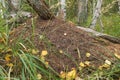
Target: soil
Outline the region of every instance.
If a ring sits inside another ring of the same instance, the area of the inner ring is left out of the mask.
[[[105,60],[115,61],[115,57],[113,57],[113,55],[115,52],[119,54],[120,54],[120,44],[116,44],[104,39],[97,37],[92,36],[91,34],[86,32],[82,30],[77,28],[76,25],[70,22],[63,21],[59,19],[56,18],[52,20],[42,20],[38,18],[35,18],[34,22],[34,26],[31,19],[28,20],[23,24],[14,29],[10,35],[10,45],[15,45],[17,40],[18,40],[20,36],[27,44],[26,38],[30,38],[33,43],[34,43],[36,48],[40,51],[39,52],[40,55],[42,50],[46,50],[48,51],[48,55],[46,57],[46,61],[50,63],[48,64],[56,71],[60,73],[61,71],[70,70],[75,67],[75,68],[80,65],[79,64],[80,62],[89,61],[91,62],[91,65],[97,67],[104,63]],[[86,53],[90,53],[91,55],[90,57],[86,57]],[[43,40],[42,37],[45,36],[45,37]],[[79,65],[76,65],[77,64]]]

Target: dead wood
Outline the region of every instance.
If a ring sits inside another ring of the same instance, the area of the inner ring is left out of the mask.
[[[87,32],[92,33],[92,35],[97,36],[95,37],[100,37],[104,39],[111,41],[109,42],[120,44],[120,38],[115,37],[110,35],[98,32],[92,29],[78,26],[76,27],[79,28]]]

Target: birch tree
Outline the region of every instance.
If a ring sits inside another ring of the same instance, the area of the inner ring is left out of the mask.
[[[60,0],[60,5],[59,9],[58,14],[57,16],[62,19],[65,20],[66,18],[66,0]]]
[[[82,23],[86,22],[87,18],[87,4],[88,0],[78,0],[78,19],[77,20],[78,24],[82,24]]]
[[[118,5],[119,11],[118,11],[120,15],[120,0],[118,0]]]
[[[100,20],[101,9],[102,4],[102,0],[97,0],[97,2],[93,15],[92,21],[90,25],[91,30],[92,29],[95,29],[95,26],[98,19]],[[100,21],[100,22],[101,22],[102,21]]]

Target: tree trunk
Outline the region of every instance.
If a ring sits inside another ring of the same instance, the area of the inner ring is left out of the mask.
[[[118,0],[118,5],[119,11],[118,11],[120,15],[120,0]]]
[[[20,10],[20,6],[21,0],[7,0],[8,4],[9,11],[12,12],[10,11],[16,12]]]
[[[57,17],[63,20],[67,19],[66,18],[66,0],[59,0],[60,6],[58,8]]]
[[[102,0],[98,0],[97,3],[96,7],[93,14],[93,18],[91,23],[90,28],[95,29],[95,26],[98,19],[100,15],[101,11]]]
[[[27,0],[27,1],[32,8],[34,9],[41,19],[45,20],[52,19],[55,17],[51,11],[49,9],[48,5],[45,5],[47,4],[43,1],[45,0]]]
[[[78,0],[78,20],[77,18],[78,24],[82,24],[82,23],[86,22],[87,18],[87,1],[89,0]]]

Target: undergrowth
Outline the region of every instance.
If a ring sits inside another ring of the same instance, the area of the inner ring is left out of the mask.
[[[23,40],[21,39],[20,38],[18,42],[16,42],[16,46],[14,46],[12,47],[7,44],[8,42],[9,34],[7,34],[11,31],[7,28],[9,27],[5,25],[5,19],[4,21],[1,17],[0,19],[0,62],[5,61],[8,63],[4,64],[0,64],[0,80],[36,80],[62,80],[60,77],[59,73],[55,72],[49,65],[47,65],[44,59],[45,57],[38,55],[40,56],[34,56],[33,53],[36,54],[37,52],[37,51],[34,46],[28,38],[29,46],[25,44]],[[90,67],[84,69],[84,70],[80,69],[78,73],[79,77],[80,75],[79,79],[85,76],[84,71],[85,70],[90,70],[92,73],[88,75],[86,74],[87,77],[84,78],[84,80],[104,80],[102,79],[109,80],[119,80],[120,78],[120,60],[118,59],[119,60],[112,64],[112,66],[108,69],[104,69],[102,70],[98,69],[94,69]],[[108,15],[104,15],[102,16],[102,20],[104,27],[104,33],[105,33],[118,37],[120,37],[120,16],[115,14],[110,14]],[[101,26],[97,25],[96,28],[99,32],[100,31],[99,27]],[[83,24],[86,26],[90,24],[90,20],[89,19],[87,24]],[[50,48],[51,44],[48,42],[46,42]],[[69,57],[74,61],[74,60],[70,55],[66,55]],[[45,38],[44,41],[47,41]],[[33,27],[34,29],[34,26]],[[29,47],[30,46],[32,47]]]

